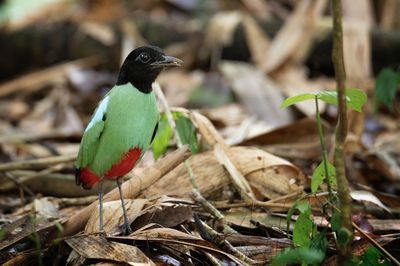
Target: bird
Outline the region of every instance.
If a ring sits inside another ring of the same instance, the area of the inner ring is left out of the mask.
[[[147,45],[137,48],[130,52],[121,66],[116,83],[99,103],[84,131],[75,165],[75,176],[76,184],[81,186],[85,189],[92,189],[96,184],[98,188],[99,210],[99,222],[100,232],[104,232],[103,227],[103,192],[102,185],[104,180],[112,180],[117,181],[124,218],[123,233],[131,233],[121,188],[123,176],[130,172],[149,147],[154,138],[158,128],[158,123],[160,116],[155,95],[152,89],[152,84],[164,68],[181,66],[183,62],[177,58],[165,55],[162,49],[156,46]]]

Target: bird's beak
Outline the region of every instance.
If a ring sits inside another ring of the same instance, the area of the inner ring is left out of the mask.
[[[150,65],[156,68],[171,67],[177,67],[182,65],[183,63],[183,61],[177,58],[170,56],[166,56],[164,55],[162,60],[153,63]]]

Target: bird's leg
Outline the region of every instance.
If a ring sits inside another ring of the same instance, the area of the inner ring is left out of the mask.
[[[104,232],[103,223],[103,181],[101,180],[98,184],[98,190],[99,208],[99,225],[100,233],[102,233]]]
[[[118,178],[117,181],[117,183],[119,191],[121,202],[122,207],[123,211],[124,221],[123,230],[124,228],[124,233],[132,233],[132,231],[129,224],[125,207],[124,200],[122,193],[121,184],[122,183],[120,178]]]

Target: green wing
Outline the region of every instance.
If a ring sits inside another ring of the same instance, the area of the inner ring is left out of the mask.
[[[97,152],[98,146],[100,142],[100,137],[103,132],[105,124],[106,113],[108,105],[109,97],[108,94],[100,103],[86,128],[81,142],[77,160],[76,161],[76,168],[82,168],[88,166],[94,159]]]

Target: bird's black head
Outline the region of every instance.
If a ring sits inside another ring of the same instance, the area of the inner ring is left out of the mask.
[[[144,46],[138,48],[134,50],[128,55],[123,64],[120,71],[118,78],[117,85],[121,85],[125,84],[129,82],[138,89],[142,92],[149,93],[152,89],[151,85],[155,80],[161,71],[166,67],[179,66],[182,64],[182,61],[176,58],[170,56],[166,56],[163,51],[159,47],[153,46]]]

